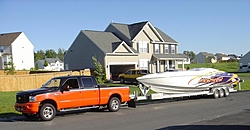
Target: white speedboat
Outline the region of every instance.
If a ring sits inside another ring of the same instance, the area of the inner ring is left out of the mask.
[[[179,71],[167,72],[150,74],[140,77],[137,78],[138,81],[152,90],[159,93],[167,93],[172,94],[179,93],[196,92],[205,90],[209,90],[211,88],[221,86],[232,86],[236,85],[239,81],[238,75],[231,73],[229,73],[212,68],[194,68],[196,69],[192,69],[185,71]]]

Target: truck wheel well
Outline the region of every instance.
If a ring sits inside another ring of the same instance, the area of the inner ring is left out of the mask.
[[[48,103],[53,105],[56,109],[57,111],[57,104],[54,100],[50,99],[46,99],[48,100],[45,100],[40,103],[40,106],[41,108],[42,104]]]
[[[113,97],[117,97],[121,102],[121,96],[118,94],[112,94],[109,99],[109,100]]]

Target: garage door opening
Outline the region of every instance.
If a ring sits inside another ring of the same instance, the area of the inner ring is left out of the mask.
[[[130,64],[132,65],[110,65],[110,77],[112,77],[112,80],[116,81],[119,80],[119,74],[124,73],[128,70],[131,69],[135,69],[135,64]]]

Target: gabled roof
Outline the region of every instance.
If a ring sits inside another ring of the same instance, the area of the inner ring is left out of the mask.
[[[202,54],[206,56],[215,56],[211,53],[203,52],[199,52]]]
[[[12,33],[8,33],[0,34],[0,45],[7,46],[11,45],[14,41],[22,32],[16,32]]]
[[[218,56],[223,57],[228,57],[228,55],[221,53],[217,53],[214,55]]]
[[[49,63],[56,63],[58,60],[61,64],[63,62],[58,58],[45,58],[45,60]]]
[[[111,32],[96,31],[86,30],[82,30],[82,33],[88,37],[91,41],[105,53],[112,53],[123,41],[121,40],[117,37]]]
[[[128,24],[114,23],[109,24],[114,27],[121,33],[128,38],[128,39],[133,40],[143,28],[148,22],[149,24],[149,21],[143,21],[145,22],[140,22],[132,24]],[[155,27],[154,27],[155,29],[163,39],[166,42],[175,43],[179,43],[173,39],[166,34],[162,31],[159,29]]]
[[[120,32],[129,39],[131,40],[141,31],[144,26],[148,21],[144,21],[146,22],[142,22],[131,24],[127,24],[115,23],[111,23],[112,26],[116,28]]]
[[[159,29],[155,27],[154,27],[156,30],[161,36],[165,42],[177,43],[177,41],[176,41],[169,36]]]

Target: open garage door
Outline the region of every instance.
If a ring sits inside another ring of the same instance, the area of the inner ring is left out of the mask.
[[[112,74],[112,80],[119,80],[118,76],[120,75],[118,74],[124,73],[128,70],[131,69],[135,69],[135,64],[130,64],[126,65],[110,65],[110,74]]]

